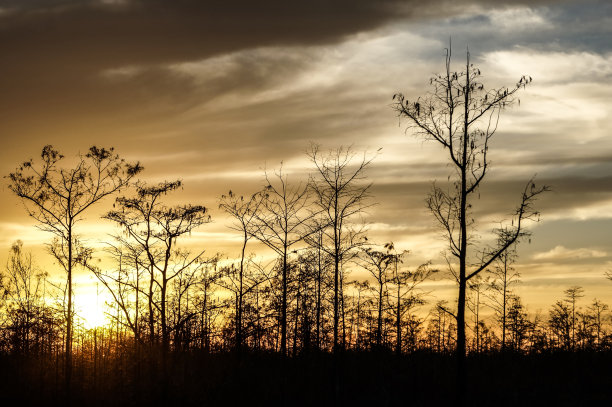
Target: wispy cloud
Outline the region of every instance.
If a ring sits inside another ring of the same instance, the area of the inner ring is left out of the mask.
[[[559,245],[548,251],[539,253],[537,253],[532,257],[536,260],[556,261],[565,260],[575,260],[597,258],[607,257],[608,253],[600,250],[585,248],[570,249],[560,245]]]

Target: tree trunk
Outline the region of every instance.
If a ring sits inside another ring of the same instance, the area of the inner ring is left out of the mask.
[[[503,296],[502,329],[502,350],[505,350],[506,346],[506,318],[507,310],[506,312],[507,306],[507,254],[504,254],[504,269],[503,292]]]
[[[398,356],[401,355],[401,340],[402,342],[401,333],[401,299],[400,295],[401,291],[401,284],[398,277],[397,299],[396,320],[396,353]]]
[[[334,310],[333,327],[333,350],[334,352],[338,351],[338,338],[339,316],[339,253],[337,231],[335,225],[334,235],[335,243],[334,258],[334,302],[333,306]]]
[[[298,327],[299,317],[300,291],[300,282],[298,278],[298,283],[296,301],[295,321],[294,326],[294,334],[293,343],[292,356],[295,357],[297,353],[297,349]]]
[[[236,348],[239,352],[242,347],[242,331],[243,297],[243,289],[244,263],[246,247],[248,239],[248,236],[245,229],[243,237],[243,244],[241,253],[241,257],[239,275],[239,289],[237,309],[236,332]]]
[[[282,294],[281,317],[281,354],[285,357],[287,354],[287,339],[286,335],[287,321],[287,276],[288,272],[287,267],[287,247],[285,243],[283,250],[283,258],[282,281]],[[285,238],[285,242],[288,240]]]
[[[160,303],[161,301],[160,308],[161,319],[162,341],[162,350],[164,354],[168,351],[169,347],[169,342],[167,325],[166,310],[166,299],[167,281],[166,274],[164,271],[162,278],[162,284],[160,296],[161,296]]]
[[[153,294],[154,272],[153,266],[151,263],[150,277],[148,295],[148,299],[149,321],[149,328],[150,344],[152,345],[155,340],[155,322],[154,317],[153,298]]]
[[[382,315],[383,293],[383,287],[382,272],[380,272],[379,277],[379,285],[378,312],[377,323],[376,344],[378,350],[381,346],[382,330]]]
[[[468,142],[469,134],[468,130],[469,112],[469,89],[470,85],[469,68],[469,59],[468,57],[466,73],[466,85],[464,91],[464,116],[463,141],[461,158],[460,213],[460,231],[461,235],[459,265],[459,288],[457,318],[457,342],[456,346],[458,395],[461,404],[465,404],[466,378],[466,347],[465,324],[465,312],[466,298],[467,276],[466,264],[467,260],[467,249],[468,245],[467,238],[467,180],[468,150]]]
[[[346,328],[345,313],[346,315],[345,306],[345,302],[343,284],[343,280],[344,279],[340,278],[340,284],[339,291],[341,303],[341,307],[342,327],[342,350],[346,349]]]
[[[72,224],[72,220],[69,220],[68,235],[68,254],[67,287],[68,294],[66,330],[65,355],[65,381],[66,393],[68,404],[70,404],[71,392],[72,358],[72,320],[73,322],[72,313],[72,281],[73,249]]]

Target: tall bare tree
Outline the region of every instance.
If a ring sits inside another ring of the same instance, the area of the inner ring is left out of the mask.
[[[456,279],[458,286],[456,319],[457,323],[456,353],[458,364],[458,390],[461,399],[465,390],[466,328],[465,323],[466,292],[469,280],[481,273],[524,234],[525,220],[538,218],[538,212],[533,209],[533,203],[539,195],[547,190],[547,186],[537,187],[531,179],[525,186],[511,225],[503,226],[498,229],[499,239],[494,247],[477,248],[474,216],[472,206],[479,195],[479,187],[490,169],[489,150],[490,141],[496,133],[501,112],[513,103],[517,92],[531,82],[531,78],[523,75],[513,87],[487,90],[481,81],[481,71],[472,64],[468,51],[464,71],[451,70],[451,51],[447,48],[444,72],[429,79],[433,89],[425,96],[412,101],[399,94],[394,95],[394,107],[401,118],[406,120],[409,129],[419,136],[437,142],[447,152],[453,171],[448,177],[453,180],[447,190],[434,184],[427,201],[428,207],[443,229],[448,240],[448,252],[452,258],[448,260],[449,267]]]
[[[242,347],[243,331],[243,304],[245,295],[257,287],[263,280],[261,275],[250,274],[245,277],[245,270],[249,260],[246,256],[246,250],[248,242],[253,236],[252,232],[256,227],[255,222],[257,219],[258,211],[263,201],[262,194],[254,194],[249,199],[236,195],[231,191],[226,195],[222,195],[219,207],[232,217],[235,222],[229,227],[239,232],[242,238],[241,251],[239,266],[237,270],[232,267],[225,268],[225,274],[229,279],[228,283],[231,285],[231,290],[236,294],[236,347],[238,351]]]
[[[311,162],[315,165],[316,171],[310,183],[314,196],[315,204],[319,207],[324,224],[321,247],[333,260],[333,345],[334,351],[338,350],[339,344],[339,333],[342,268],[343,261],[358,247],[363,245],[365,236],[363,223],[358,219],[371,204],[368,201],[372,184],[366,181],[365,173],[374,158],[368,158],[365,154],[358,160],[352,149],[343,147],[323,153],[318,145],[312,145],[308,153]]]
[[[165,354],[169,348],[170,334],[167,309],[169,285],[175,278],[202,264],[204,251],[194,255],[177,245],[177,240],[210,221],[207,208],[199,205],[189,205],[169,207],[163,204],[161,197],[181,187],[181,181],[159,183],[151,187],[141,183],[137,185],[136,197],[121,197],[116,199],[117,210],[108,212],[105,217],[117,223],[136,246],[140,248],[144,258],[143,262],[149,274],[149,289],[144,291],[148,299],[149,317],[149,331],[151,339],[155,338],[155,315],[159,315],[161,330],[162,348]],[[155,292],[159,292],[159,300],[155,300]]]
[[[288,176],[284,174],[281,167],[279,171],[274,173],[274,178],[265,173],[266,186],[261,193],[261,201],[260,210],[255,212],[255,219],[250,225],[250,234],[278,255],[281,263],[280,272],[280,278],[282,294],[280,312],[280,323],[281,339],[280,348],[282,356],[287,354],[287,300],[288,288],[289,256],[295,245],[303,241],[309,234],[313,233],[314,228],[307,226],[312,219],[312,214],[308,207],[309,190],[304,184],[289,184]]]
[[[576,341],[576,326],[577,322],[576,311],[576,304],[578,299],[584,296],[584,289],[579,286],[572,286],[564,291],[565,297],[566,297],[564,301],[570,305],[571,309],[571,317],[570,321],[571,329],[571,343],[572,349],[575,349]]]
[[[28,214],[38,222],[38,227],[54,236],[53,242],[48,246],[51,253],[67,273],[67,291],[65,351],[66,385],[68,392],[70,386],[73,327],[73,271],[74,267],[85,262],[92,252],[81,244],[75,231],[75,225],[84,219],[84,215],[87,210],[107,196],[111,195],[127,184],[142,168],[139,163],[129,163],[119,157],[112,148],[108,149],[92,146],[85,155],[79,154],[73,168],[61,168],[63,156],[49,144],[42,149],[40,164],[32,160],[26,161],[8,176],[10,182],[9,187],[24,203]]]

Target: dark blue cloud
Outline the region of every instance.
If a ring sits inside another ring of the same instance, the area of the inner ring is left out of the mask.
[[[475,52],[480,53],[520,46],[545,51],[559,51],[568,52],[583,51],[597,53],[606,53],[612,51],[612,2],[605,0],[584,0],[537,4],[533,6],[500,4],[497,8],[484,8],[479,13],[454,16],[434,20],[411,22],[407,23],[410,29],[429,39],[437,39],[446,44],[451,36],[456,48],[464,49],[468,44]],[[542,18],[541,24],[529,20],[530,14],[534,17]],[[523,9],[525,14],[510,12]],[[507,14],[504,20],[504,10]],[[497,15],[498,19],[492,17]]]

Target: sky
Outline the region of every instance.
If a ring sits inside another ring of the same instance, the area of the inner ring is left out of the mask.
[[[491,170],[474,207],[482,240],[502,221],[510,219],[524,185],[532,177],[553,190],[537,201],[542,220],[529,226],[533,238],[520,244],[517,265],[523,282],[516,288],[531,312],[545,310],[573,284],[585,287],[584,306],[596,297],[612,305],[612,283],[603,276],[612,266],[612,80],[612,3],[606,0],[554,1],[431,1],[313,0],[308,2],[231,0],[217,1],[173,0],[0,0],[0,173],[7,176],[20,162],[39,155],[43,145],[51,144],[68,157],[87,151],[90,145],[111,146],[124,158],[144,164],[143,179],[150,182],[182,179],[185,187],[173,200],[210,206],[213,221],[193,235],[189,244],[234,256],[240,244],[217,207],[219,196],[229,190],[248,195],[263,186],[263,170],[278,168],[281,162],[292,180],[299,183],[312,169],[305,154],[311,141],[329,149],[346,146],[375,158],[368,171],[375,205],[367,211],[370,240],[381,244],[392,240],[399,249],[411,250],[406,264],[415,266],[429,260],[440,265],[445,242],[424,202],[433,181],[444,182],[452,171],[442,148],[411,134],[392,108],[392,95],[400,91],[412,100],[429,90],[429,78],[444,68],[445,48],[451,46],[456,69],[461,69],[467,48],[489,88],[514,85],[523,74],[533,77],[533,83],[519,94],[521,103],[503,112],[497,135],[491,146]],[[46,268],[54,268],[41,249],[49,237],[39,232],[3,179],[0,185],[0,263],[4,263],[11,243],[20,238]],[[82,225],[81,234],[98,248],[113,226],[99,219],[95,210]],[[454,296],[453,282],[443,276],[427,285],[430,302]],[[83,271],[77,282],[84,293],[93,279]],[[112,202],[107,200],[98,211],[106,210]]]

